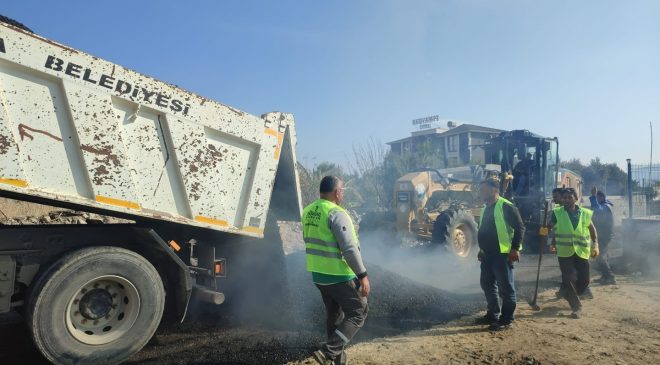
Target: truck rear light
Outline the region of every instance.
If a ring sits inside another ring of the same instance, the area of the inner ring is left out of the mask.
[[[214,268],[214,272],[216,277],[226,277],[226,260],[224,259],[216,259],[215,261]]]
[[[174,251],[179,252],[181,249],[181,247],[176,241],[172,240],[168,242],[170,246]]]

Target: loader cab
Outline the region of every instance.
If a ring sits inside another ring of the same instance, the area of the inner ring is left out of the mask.
[[[501,195],[510,200],[517,206],[526,225],[529,229],[540,224],[542,220],[544,202],[551,200],[552,190],[557,186],[558,170],[558,139],[542,137],[526,130],[516,130],[503,133],[487,141],[485,146],[487,163],[497,164],[501,165],[501,174],[507,173],[513,175],[513,180],[508,184],[502,183]]]
[[[488,141],[486,145],[486,153],[487,163],[500,164],[502,173],[508,173],[513,175],[513,180],[501,194],[512,198],[519,197],[529,197],[533,196],[546,198],[550,197],[552,190],[556,185],[558,169],[558,138],[547,138],[537,135],[526,130],[516,130],[508,132],[504,132]]]

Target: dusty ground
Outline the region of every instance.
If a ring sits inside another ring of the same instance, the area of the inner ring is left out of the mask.
[[[566,302],[554,300],[554,289],[543,292],[539,302],[543,310],[534,313],[525,302],[520,302],[514,329],[498,333],[491,333],[472,323],[476,316],[468,316],[427,330],[411,332],[402,336],[380,339],[354,345],[347,351],[351,364],[562,364],[660,364],[660,282],[636,280],[632,277],[621,277],[617,286],[592,285],[595,299],[584,301],[584,314],[581,319],[569,319],[570,310]],[[290,364],[310,364],[315,362],[309,360]]]
[[[516,266],[516,282],[520,300],[516,328],[504,333],[492,334],[471,323],[485,305],[478,283],[478,266],[474,258],[461,261],[441,250],[398,249],[390,244],[391,238],[385,233],[360,239],[372,284],[369,319],[349,350],[350,364],[587,364],[660,364],[660,283],[638,275],[621,276],[620,285],[609,287],[593,286],[596,299],[586,302],[583,319],[575,320],[566,317],[570,312],[566,303],[553,299],[554,288],[559,285],[559,271],[555,257],[544,258],[541,276],[541,312],[532,312],[525,301],[531,296],[536,275],[537,256],[525,254],[521,263]],[[218,308],[191,307],[189,318],[182,324],[163,324],[149,344],[126,364],[172,365],[178,364],[310,364],[308,356],[323,340],[323,307],[318,293],[305,270],[299,225],[279,225],[284,240],[281,253],[265,253],[263,244],[241,248],[240,260],[233,261],[232,281],[237,287],[227,287],[228,301]],[[0,364],[46,364],[31,343],[27,330],[16,316],[0,319]],[[25,212],[22,206],[12,210],[5,209],[0,219],[4,224],[25,224],[48,223],[93,224],[109,222],[105,217],[44,209],[44,216],[15,219]],[[645,262],[656,268],[659,259],[649,259],[647,249],[634,260],[617,263],[615,269],[633,274]]]

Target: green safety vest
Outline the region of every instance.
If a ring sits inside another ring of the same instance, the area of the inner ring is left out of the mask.
[[[306,207],[303,211],[302,219],[304,240],[306,249],[306,261],[307,271],[330,275],[345,276],[355,275],[343,257],[336,239],[328,223],[330,213],[338,210],[347,213],[343,208],[330,201],[323,199],[319,199]],[[359,248],[359,243],[355,229],[351,220],[351,228]]]
[[[574,254],[583,259],[589,260],[591,248],[591,240],[589,228],[594,211],[580,207],[580,218],[577,227],[574,228],[568,213],[563,207],[553,209],[557,222],[555,228],[555,238],[557,253],[557,257],[570,257]]]
[[[500,248],[500,253],[509,253],[511,250],[514,230],[507,223],[504,217],[503,208],[504,204],[513,205],[513,203],[506,199],[501,197],[500,196],[498,200],[495,204],[494,211],[494,217]],[[485,210],[484,206],[480,218],[480,227],[483,220],[483,215]],[[519,250],[522,251],[522,244]]]

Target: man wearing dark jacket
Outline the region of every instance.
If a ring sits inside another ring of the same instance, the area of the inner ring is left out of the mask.
[[[485,295],[488,306],[486,315],[476,321],[481,324],[489,324],[492,331],[498,331],[510,328],[514,318],[514,313],[516,306],[516,295],[514,282],[513,263],[519,261],[525,228],[521,217],[516,207],[509,201],[499,196],[499,183],[497,179],[490,178],[481,182],[479,194],[486,204],[483,209],[478,230],[478,242],[480,247],[479,258],[481,262],[481,272],[480,283]],[[501,307],[499,301],[500,297],[502,302]]]
[[[600,249],[600,254],[596,261],[598,270],[601,272],[601,278],[596,281],[603,285],[611,285],[616,284],[616,280],[608,260],[608,248],[613,236],[614,217],[611,208],[613,205],[606,197],[605,193],[597,190],[596,185],[591,189],[590,203],[594,214],[592,219],[598,233]]]

